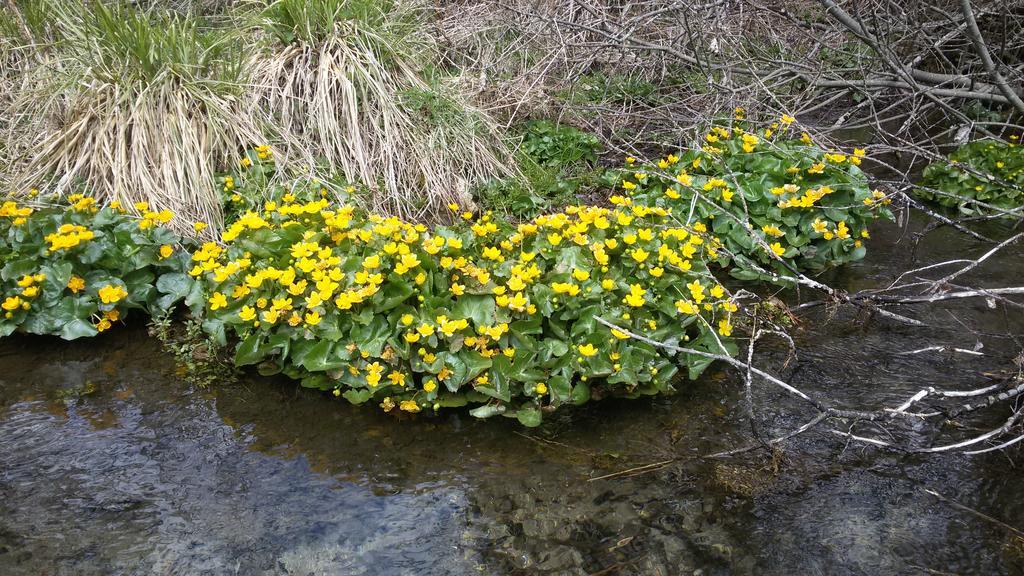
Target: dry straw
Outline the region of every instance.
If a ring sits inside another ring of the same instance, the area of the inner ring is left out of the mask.
[[[222,219],[221,197],[215,174],[229,168],[248,147],[271,144],[283,178],[312,174],[329,183],[359,184],[374,209],[415,219],[447,214],[447,203],[471,204],[471,187],[490,179],[518,174],[500,132],[484,114],[468,105],[450,80],[433,71],[437,56],[431,39],[422,33],[421,13],[409,5],[378,0],[282,0],[244,4],[225,20],[234,26],[216,30],[187,12],[138,9],[129,5],[28,0],[19,13],[32,15],[32,23],[6,19],[0,51],[4,63],[0,122],[0,183],[18,192],[47,185],[63,192],[85,188],[104,201],[116,200],[127,206],[139,201],[180,213],[179,227],[200,219],[218,228]],[[21,47],[33,43],[42,45],[31,59]]]

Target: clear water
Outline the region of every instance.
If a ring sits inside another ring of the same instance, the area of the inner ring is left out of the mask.
[[[676,397],[636,401],[608,401],[558,414],[537,431],[503,420],[478,421],[454,410],[437,417],[399,418],[298,388],[289,381],[246,377],[242,382],[200,390],[181,382],[171,358],[137,325],[88,341],[70,343],[20,336],[0,341],[0,575],[126,574],[450,575],[507,574],[1024,574],[1024,544],[1008,531],[928,496],[926,488],[1024,529],[1024,497],[1019,450],[979,457],[897,455],[843,442],[824,426],[786,443],[775,456],[759,452],[717,462],[687,458],[750,442],[737,375],[721,370],[683,386]],[[908,328],[843,310],[817,309],[802,317],[798,359],[782,369],[785,347],[765,344],[758,361],[780,371],[803,390],[861,408],[898,403],[925,385],[962,389],[986,384],[981,372],[1010,369],[1019,344],[996,334],[1024,335],[1024,314],[989,309],[981,299],[908,310],[930,328]],[[883,285],[909,264],[910,232],[889,224],[876,231],[867,261],[831,274],[828,281],[852,289]],[[788,430],[811,418],[806,410],[765,385],[756,386],[759,421],[767,434]],[[923,263],[986,250],[949,231],[937,231],[925,238],[916,255]],[[1019,250],[977,271],[974,278],[988,285],[1020,284],[1024,260]],[[981,342],[988,357],[894,353],[949,342],[968,349]],[[646,474],[591,481],[595,477],[676,456],[681,462]],[[923,427],[905,432],[923,444],[942,432],[949,439],[972,431]],[[966,422],[971,426],[991,426],[1007,415],[1004,407]],[[883,434],[865,426],[858,433]],[[994,335],[973,334],[962,325]]]

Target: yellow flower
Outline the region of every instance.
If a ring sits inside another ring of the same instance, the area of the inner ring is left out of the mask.
[[[648,257],[649,253],[645,251],[641,248],[636,248],[630,252],[630,255],[636,262],[641,263],[645,261]]]
[[[616,329],[611,329],[611,332],[614,337],[621,340],[630,338],[630,336],[624,332],[620,331]]]
[[[414,317],[410,314],[406,314],[401,317],[401,323],[406,326],[407,326],[411,325],[414,321]]]
[[[589,357],[593,356],[597,354],[597,349],[593,345],[588,343],[588,344],[578,346],[577,349],[580,354],[585,357]]]
[[[405,400],[400,402],[399,406],[400,410],[405,411],[411,413],[417,413],[421,411],[420,406],[413,400]]]
[[[684,300],[679,300],[675,302],[675,306],[678,311],[683,314],[692,315],[696,315],[699,311],[690,301]]]
[[[226,295],[220,292],[216,292],[209,298],[210,310],[217,310],[223,308],[227,306],[227,300]]]
[[[305,323],[310,326],[315,326],[319,324],[322,320],[322,318],[318,312],[314,310],[305,314],[304,319]]]
[[[20,297],[16,296],[13,296],[6,298],[0,307],[7,311],[12,311],[16,310],[21,307],[23,302]]]
[[[500,249],[492,246],[493,247],[487,247],[482,250],[482,256],[487,259],[498,261],[503,260]]]
[[[547,386],[543,383],[539,383],[535,386],[534,390],[538,395],[542,395],[546,394],[548,390]]]
[[[691,283],[685,285],[691,291],[691,296],[698,304],[705,298],[704,289],[699,280],[695,280]]]
[[[30,286],[23,289],[22,295],[28,298],[34,298],[38,294],[39,290],[39,286]]]
[[[643,306],[645,302],[644,295],[647,291],[639,284],[630,284],[630,293],[624,298],[624,302],[630,306],[635,307],[639,307]]]
[[[246,322],[250,322],[256,318],[256,310],[250,306],[244,306],[239,313],[239,317],[242,321]]]
[[[589,279],[590,275],[588,271],[583,270],[575,269],[572,274],[575,279],[580,282],[583,282]]]
[[[427,381],[423,384],[423,390],[429,393],[434,391],[438,387],[435,381],[431,379]]]
[[[165,259],[169,257],[173,254],[173,247],[165,244],[166,245],[161,245],[159,251],[160,259]]]
[[[402,275],[408,271],[421,265],[421,263],[417,256],[411,253],[406,253],[401,255],[400,260],[394,267],[396,274]]]
[[[103,304],[110,304],[118,302],[128,295],[128,292],[122,287],[109,284],[99,289],[98,294]]]
[[[85,283],[84,279],[76,275],[72,275],[67,284],[67,288],[76,294],[81,291],[85,288]]]
[[[577,296],[580,292],[580,288],[578,285],[570,283],[560,283],[556,282],[551,284],[552,290],[557,294],[567,294],[570,296]]]
[[[665,270],[661,267],[652,267],[649,271],[649,272],[653,277],[658,278],[662,276]]]
[[[836,233],[836,237],[840,239],[846,239],[850,237],[849,230],[845,221],[840,221],[837,225]]]
[[[774,254],[781,257],[785,253],[786,249],[782,247],[781,243],[775,242],[769,246]]]
[[[730,319],[723,319],[719,321],[719,334],[726,337],[730,337],[733,328],[729,320]]]
[[[199,222],[194,222],[193,227],[196,233],[200,233],[208,227],[208,225],[204,222],[199,221]]]
[[[614,281],[610,279],[606,279],[602,280],[601,285],[604,290],[610,290],[614,289],[615,285]]]

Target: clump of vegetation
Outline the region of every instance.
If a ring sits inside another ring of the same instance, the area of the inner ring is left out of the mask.
[[[571,126],[555,124],[549,121],[540,120],[530,122],[526,125],[521,146],[521,150],[540,167],[568,170],[578,170],[580,165],[591,167],[597,163],[597,153],[600,149],[600,142],[596,136],[582,131]]]
[[[620,186],[625,194],[612,197],[612,202],[625,208],[634,205],[663,207],[682,223],[710,220],[711,230],[720,241],[711,245],[712,257],[736,278],[777,280],[780,274],[790,278],[795,271],[816,272],[863,258],[866,252],[862,239],[869,238],[868,223],[881,216],[891,218],[885,193],[870,190],[866,175],[858,168],[866,151],[856,148],[852,154],[826,150],[814,144],[808,135],[792,136],[792,118],[787,116],[763,129],[756,129],[739,120],[710,129],[699,146],[645,166],[635,165],[623,172]]]
[[[658,86],[648,80],[633,75],[621,74],[607,74],[599,72],[582,75],[570,88],[562,91],[559,95],[569,103],[597,103],[640,104],[656,105],[659,99]]]
[[[229,33],[204,31],[191,16],[139,10],[127,4],[71,1],[33,0],[51,33],[47,57],[26,71],[23,87],[0,114],[18,120],[4,132],[11,161],[3,172],[11,175],[10,188],[20,190],[48,181],[62,191],[85,184],[100,201],[117,201],[128,207],[141,200],[156,208],[172,208],[184,217],[180,221],[201,220],[219,228],[221,218],[219,197],[213,186],[214,174],[243,148],[261,140],[260,132],[241,106],[242,49]]]
[[[1008,141],[988,139],[973,141],[963,145],[950,155],[948,162],[934,162],[925,168],[920,186],[914,190],[919,197],[959,211],[964,214],[989,214],[1010,210],[1020,210],[1024,205],[1024,148],[1019,145],[1019,136],[1013,134]]]
[[[732,315],[738,307],[703,263],[717,242],[703,221],[679,226],[664,208],[638,206],[616,209],[576,206],[514,226],[488,213],[477,217],[465,211],[455,226],[433,228],[366,212],[324,199],[300,202],[297,197],[316,197],[316,190],[298,194],[293,187],[283,199],[242,215],[224,234],[225,245],[206,243],[193,256],[191,275],[202,280],[208,294],[204,326],[222,343],[237,335],[236,364],[258,365],[263,373],[282,372],[309,387],[330,391],[354,403],[374,402],[386,410],[416,412],[469,404],[474,416],[512,415],[528,426],[540,424],[542,412],[604,395],[634,396],[670,392],[679,365],[693,378],[712,362],[707,357],[667,352],[598,322],[599,317],[625,329],[693,350],[721,354],[733,354]]]
[[[231,358],[224,354],[225,348],[219,345],[212,336],[205,331],[201,320],[193,318],[186,319],[182,322],[176,322],[171,310],[153,317],[150,324],[149,333],[161,342],[165,350],[174,355],[180,374],[190,383],[203,387],[235,381],[239,371],[234,365]]]
[[[188,249],[182,249],[180,238],[164,226],[172,217],[168,211],[155,212],[140,204],[136,208],[144,214],[141,219],[129,216],[116,203],[100,209],[93,197],[72,194],[69,205],[21,204],[9,199],[0,206],[0,287],[2,292],[0,336],[6,336],[17,330],[37,334],[53,334],[68,340],[95,335],[108,329],[136,308],[152,315],[170,309],[183,299],[196,304],[203,294],[184,272],[189,261]]]
[[[310,165],[323,162],[328,172],[373,190],[372,203],[376,209],[412,217],[442,214],[447,203],[470,203],[469,189],[477,182],[517,175],[502,138],[489,119],[462,99],[454,86],[439,77],[427,78],[419,71],[432,66],[436,51],[429,37],[419,33],[420,15],[408,3],[382,0],[274,0],[260,13],[259,24],[273,40],[250,62],[253,90],[250,114],[271,126],[286,156]]]
[[[491,182],[479,189],[477,193],[486,207],[519,218],[528,218],[544,211],[575,202],[577,195],[585,193],[605,184],[604,169],[598,163],[598,154],[601,149],[600,141],[596,136],[573,127],[541,120],[527,123],[522,132],[518,158],[525,179],[505,179]]]

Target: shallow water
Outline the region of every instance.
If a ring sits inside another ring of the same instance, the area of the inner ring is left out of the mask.
[[[636,401],[608,401],[558,414],[535,431],[504,420],[479,421],[453,410],[438,417],[398,418],[298,388],[288,381],[247,376],[239,383],[198,390],[179,379],[172,359],[138,326],[74,344],[24,336],[0,341],[0,574],[382,574],[1024,574],[1024,545],[1006,530],[933,498],[925,488],[1023,529],[1024,499],[1019,450],[977,457],[896,455],[845,443],[823,426],[787,442],[774,457],[759,452],[721,461],[684,459],[749,443],[737,375],[713,370],[699,382],[683,384],[675,397]],[[896,404],[928,384],[953,390],[987,384],[981,372],[1008,369],[1019,347],[1010,339],[971,332],[1024,334],[1024,315],[990,309],[979,299],[907,311],[931,327],[912,328],[822,308],[807,313],[796,335],[800,356],[783,369],[786,348],[765,343],[758,361],[780,371],[803,390],[861,408]],[[910,264],[907,232],[889,224],[876,230],[867,261],[830,274],[828,281],[852,289],[882,285]],[[812,414],[765,385],[756,386],[758,419],[767,434],[779,434],[808,420]],[[925,263],[988,249],[943,229],[926,237],[917,255]],[[988,285],[1011,285],[1024,271],[1019,250],[974,274]],[[970,349],[979,341],[988,357],[896,353],[948,342]],[[672,457],[683,456],[684,462],[646,473],[595,481],[589,479]],[[1001,407],[967,422],[972,426],[995,425],[1007,410]],[[936,436],[935,428],[908,431],[923,444]],[[863,426],[857,433],[885,437],[879,430]],[[945,438],[971,433],[945,429]]]

